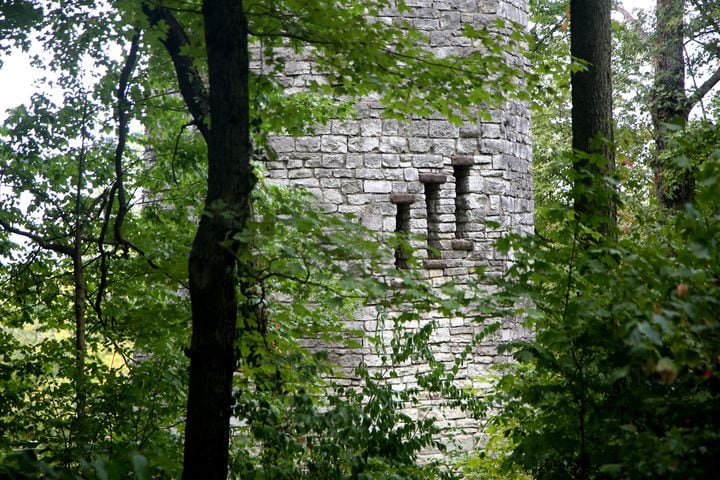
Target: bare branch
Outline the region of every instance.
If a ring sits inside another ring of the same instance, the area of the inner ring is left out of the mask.
[[[0,218],[0,227],[7,232],[24,237],[32,241],[42,248],[48,250],[65,255],[70,256],[74,255],[74,249],[67,245],[56,243],[52,239],[47,239],[41,236],[15,227],[11,224],[3,219]]]
[[[121,242],[122,238],[122,227],[127,211],[127,202],[125,194],[124,181],[124,173],[122,163],[122,159],[124,152],[129,129],[128,101],[127,94],[129,79],[137,61],[137,57],[139,44],[139,35],[136,31],[131,41],[131,46],[124,66],[121,72],[117,91],[118,131],[118,141],[115,152],[114,162],[118,200],[118,212],[115,219],[114,226],[114,234],[116,241]]]
[[[625,20],[625,21],[629,22],[633,22],[636,20],[635,19],[629,11],[622,6],[619,5],[615,5],[613,9],[614,10],[621,14]]]
[[[720,81],[720,67],[711,76],[693,92],[688,96],[688,107],[691,108],[696,104],[703,99],[703,97],[713,89]]]

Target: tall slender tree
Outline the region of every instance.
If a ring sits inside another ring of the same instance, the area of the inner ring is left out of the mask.
[[[232,399],[232,377],[235,367],[235,333],[238,313],[236,264],[233,239],[250,215],[250,197],[253,183],[250,164],[248,27],[241,0],[204,0],[203,5],[209,86],[209,104],[213,119],[208,134],[208,185],[204,214],[201,219],[190,254],[189,272],[193,330],[190,351],[190,376],[183,479],[225,479],[227,475],[229,431]]]
[[[572,101],[572,146],[576,154],[573,166],[575,172],[574,193],[574,207],[578,220],[583,224],[609,233],[614,227],[616,218],[612,190],[607,188],[603,178],[615,170],[615,159],[613,140],[611,58],[611,0],[570,0],[571,33],[571,56],[583,63],[584,68],[573,73],[571,77]]]
[[[693,197],[694,183],[690,169],[684,169],[679,173],[680,177],[673,188],[663,177],[669,174],[669,169],[660,159],[660,155],[668,147],[667,124],[683,125],[687,123],[690,107],[685,91],[685,66],[683,38],[683,21],[685,5],[685,0],[657,0],[656,9],[656,25],[657,47],[654,64],[655,68],[653,90],[650,107],[653,124],[656,153],[653,168],[655,175],[656,196],[661,205],[670,208],[677,208]]]

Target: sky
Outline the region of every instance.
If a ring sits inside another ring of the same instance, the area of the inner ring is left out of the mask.
[[[0,120],[4,120],[6,116],[5,110],[23,103],[28,102],[34,90],[33,83],[35,79],[39,77],[41,72],[37,71],[31,67],[27,55],[20,52],[14,52],[13,54],[3,57],[3,65],[0,71]]]
[[[0,123],[2,123],[6,117],[6,109],[14,107],[20,104],[28,102],[34,90],[33,84],[36,79],[41,76],[42,72],[31,67],[27,54],[20,52],[15,52],[11,54],[3,57],[3,65],[0,69]],[[624,7],[630,11],[640,8],[645,9],[650,9],[656,0],[623,0]]]

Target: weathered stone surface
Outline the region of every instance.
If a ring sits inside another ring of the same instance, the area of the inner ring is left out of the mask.
[[[392,183],[388,181],[380,181],[368,180],[364,182],[364,191],[367,193],[388,193],[392,191]]]
[[[512,230],[528,232],[533,230],[533,194],[531,172],[530,116],[527,103],[512,100],[489,112],[482,121],[470,120],[457,127],[438,114],[401,121],[384,118],[379,93],[358,102],[357,116],[316,126],[314,133],[297,137],[279,136],[270,139],[278,158],[264,163],[269,181],[308,188],[318,198],[318,205],[326,212],[351,213],[367,226],[390,236],[396,230],[399,211],[405,209],[403,228],[407,227],[419,266],[433,286],[451,281],[460,286],[468,284],[476,267],[483,266],[491,276],[505,271],[512,260],[496,252],[494,241]],[[502,18],[522,23],[527,23],[528,0],[407,0],[410,11],[402,14],[387,9],[377,21],[398,23],[402,16],[427,34],[431,46],[438,55],[470,54],[477,46],[461,33],[465,25],[493,28],[493,19]],[[470,344],[481,328],[468,317],[443,318],[438,314],[429,314],[439,325],[431,340],[438,359],[450,363]],[[458,380],[475,387],[492,363],[509,361],[507,357],[498,354],[495,345],[505,339],[516,339],[525,334],[516,319],[504,319],[502,328],[493,338],[476,347],[467,364],[458,373]],[[303,91],[309,82],[323,80],[310,52],[297,54],[287,49],[285,76],[278,79],[288,94]],[[362,349],[336,349],[335,358],[349,370],[362,361],[371,368],[381,367],[381,363],[366,338]],[[456,438],[471,446],[476,426],[460,412],[444,412],[448,428],[466,427],[470,433]],[[358,311],[352,319],[353,327],[374,334],[377,312],[369,307]],[[408,388],[416,384],[414,373],[423,365],[406,365],[393,380],[393,388]],[[508,60],[524,65],[521,52],[506,51]],[[416,413],[437,408],[437,400],[428,399]],[[428,236],[439,250],[439,258],[428,252]],[[388,342],[393,333],[387,327],[381,334]],[[257,70],[265,67],[255,57],[253,64]],[[497,222],[501,227],[489,227],[485,221]],[[421,328],[420,322],[407,328]]]
[[[455,250],[468,251],[472,251],[474,247],[474,243],[472,240],[462,239],[453,239],[452,242],[452,248]]]
[[[442,259],[425,259],[427,260],[423,260],[423,265],[426,269],[433,270],[443,269],[445,268],[447,263],[446,260]]]

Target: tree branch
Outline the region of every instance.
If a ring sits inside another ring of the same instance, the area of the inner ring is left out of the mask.
[[[692,108],[696,104],[703,99],[703,97],[719,83],[720,83],[720,67],[711,76],[693,92],[688,96],[688,108]]]
[[[613,11],[614,10],[621,14],[625,20],[625,21],[629,22],[633,22],[636,20],[635,19],[629,11],[623,7],[619,5],[617,5],[613,7]]]
[[[708,9],[698,0],[691,0],[692,3],[696,8],[698,12],[703,18],[705,20],[714,27],[716,33],[720,33],[720,23],[713,16],[707,15],[704,12]]]
[[[201,75],[195,66],[191,57],[182,53],[183,48],[190,45],[188,37],[170,10],[164,7],[154,7],[145,2],[142,7],[149,20],[152,27],[156,27],[163,23],[167,25],[168,29],[167,36],[160,40],[168,52],[173,62],[181,93],[196,126],[207,142],[209,131],[207,121],[209,110],[207,89]]]
[[[51,239],[47,239],[39,235],[13,227],[11,224],[3,219],[0,219],[0,227],[7,232],[21,236],[33,241],[35,243],[42,248],[48,250],[65,255],[70,256],[74,255],[74,249],[69,246],[62,244],[54,243]]]
[[[124,152],[129,128],[128,101],[127,94],[129,79],[137,61],[139,41],[139,34],[136,32],[133,36],[129,53],[120,75],[117,92],[118,128],[118,141],[115,152],[114,163],[119,207],[114,224],[114,234],[116,242],[122,242],[122,227],[128,208],[125,192],[124,183],[124,173],[122,163],[122,159]]]

